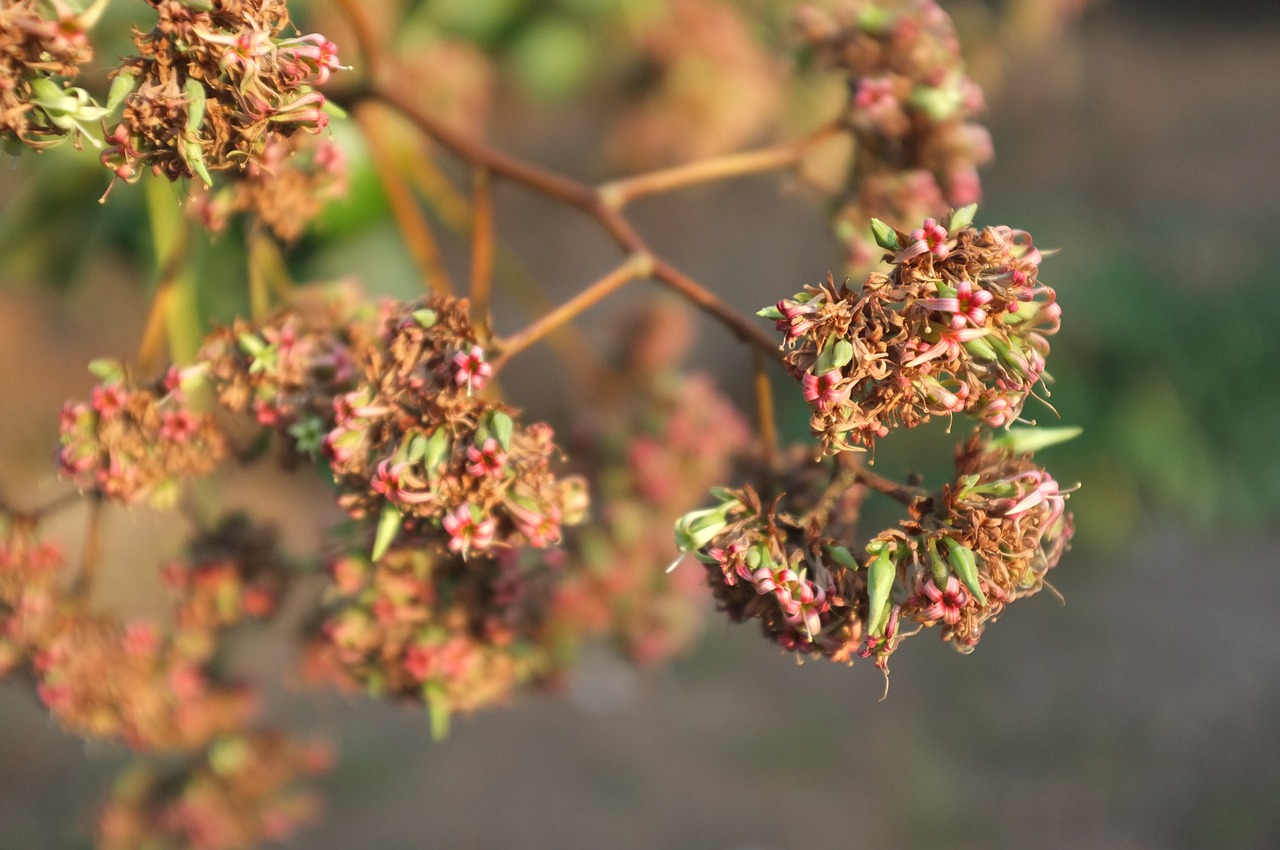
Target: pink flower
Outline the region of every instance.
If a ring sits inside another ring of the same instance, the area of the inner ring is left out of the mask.
[[[927,620],[932,621],[940,620],[949,625],[954,625],[959,621],[962,609],[968,604],[970,598],[955,575],[950,575],[947,580],[945,590],[940,590],[930,578],[925,581],[921,590],[930,605],[922,610],[920,615]]]
[[[469,396],[473,391],[480,391],[492,374],[492,365],[485,362],[483,349],[478,345],[473,345],[469,352],[459,352],[453,358],[452,362],[455,368],[455,381],[458,386],[466,385]]]
[[[469,503],[463,503],[452,513],[446,515],[443,520],[444,529],[448,532],[451,538],[448,545],[450,550],[461,554],[465,558],[470,551],[487,549],[493,542],[496,528],[493,518],[487,517],[477,520],[473,514],[480,511]]]
[[[844,380],[843,372],[834,368],[817,376],[807,373],[802,377],[803,396],[820,411],[842,404],[848,403],[853,386],[852,382]]]
[[[913,229],[909,235],[910,242],[907,247],[894,258],[894,263],[901,263],[907,260],[926,253],[932,254],[936,259],[944,259],[949,255],[948,236],[947,231],[932,218],[926,218],[922,228]]]
[[[813,302],[801,303],[784,299],[777,302],[775,307],[783,316],[775,321],[775,327],[778,332],[784,333],[786,340],[790,341],[804,335],[813,325],[813,319],[819,307]]]
[[[480,449],[470,445],[467,449],[467,472],[474,478],[492,477],[500,478],[505,468],[507,457],[506,453],[502,451],[496,439],[488,438]]]

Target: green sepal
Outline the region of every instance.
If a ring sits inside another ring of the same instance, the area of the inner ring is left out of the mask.
[[[871,218],[871,227],[873,235],[877,245],[887,250],[895,251],[899,251],[902,247],[898,239],[896,231],[889,225],[877,218]]]
[[[715,507],[692,511],[679,518],[675,524],[675,540],[678,551],[689,552],[701,549],[721,532],[727,523],[726,515],[731,503],[723,503]]]
[[[847,547],[832,545],[826,547],[827,554],[836,562],[847,569],[856,570],[860,567],[856,559]]]
[[[400,530],[401,520],[401,515],[399,510],[395,505],[388,503],[383,508],[378,521],[371,557],[374,562],[379,561],[389,548]]]
[[[774,306],[770,306],[761,309],[756,312],[756,315],[771,320],[778,320],[784,318],[783,314]]]
[[[107,103],[105,107],[107,113],[113,113],[135,89],[139,79],[138,73],[119,73],[113,79],[109,91]]]
[[[1029,427],[1011,428],[989,442],[991,447],[1008,449],[1016,454],[1032,453],[1073,439],[1082,433],[1082,427]]]
[[[212,188],[212,179],[204,162],[202,149],[195,138],[187,138],[183,140],[180,152],[183,159],[194,174],[208,187]]]
[[[948,537],[943,537],[942,541],[948,549],[947,561],[953,571],[961,580],[966,587],[983,606],[987,605],[987,600],[980,586],[978,575],[975,555],[971,549],[961,545],[953,539]]]

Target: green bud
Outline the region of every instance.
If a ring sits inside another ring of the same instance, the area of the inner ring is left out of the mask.
[[[490,431],[504,451],[510,450],[514,426],[513,418],[504,412],[494,410],[487,419]]]
[[[260,355],[266,347],[266,343],[254,333],[242,333],[237,338],[237,344],[243,352],[251,357],[256,357]]]
[[[448,736],[451,714],[446,701],[446,693],[443,683],[432,681],[423,684],[423,697],[427,707],[428,713],[430,732],[433,741],[439,742]]]
[[[997,359],[997,352],[986,339],[985,337],[980,337],[963,342],[963,344],[966,350],[972,355],[982,360],[993,361]]]
[[[428,440],[422,433],[418,432],[413,434],[408,443],[405,452],[405,461],[411,464],[415,464],[425,456],[428,444]]]
[[[853,348],[850,342],[842,338],[831,337],[819,353],[814,368],[814,375],[820,375],[842,367],[851,362],[853,354]]]
[[[756,312],[756,315],[767,319],[774,320],[783,319],[783,314],[774,306],[770,306],[761,309]]]
[[[105,108],[107,113],[114,112],[135,89],[139,78],[137,73],[122,73],[113,78],[109,91],[108,100]]]
[[[956,210],[952,214],[948,226],[948,234],[953,235],[959,231],[968,227],[973,221],[978,205],[974,203]]]
[[[449,435],[444,427],[437,427],[427,438],[424,450],[423,465],[428,478],[434,477],[442,464],[448,456],[450,449]]]
[[[207,95],[204,86],[199,80],[189,77],[184,84],[183,91],[187,106],[187,119],[185,127],[186,133],[194,135],[198,133],[202,126],[205,113]]]
[[[681,517],[675,524],[675,539],[677,547],[681,552],[695,551],[704,547],[722,531],[727,523],[726,514],[730,505],[726,503],[710,508],[690,512]]]
[[[890,611],[890,597],[896,574],[896,566],[891,555],[891,547],[885,545],[868,566],[868,593],[869,597],[867,621],[868,634],[874,637],[880,636],[887,622]]]
[[[896,251],[901,250],[902,247],[898,239],[896,231],[890,226],[877,218],[871,218],[871,229],[877,245],[887,250]]]
[[[947,560],[952,570],[961,580],[965,586],[984,607],[987,603],[986,598],[980,587],[975,556],[972,550],[949,537],[943,537],[942,541],[948,549]]]
[[[927,549],[931,573],[935,586],[940,590],[945,590],[950,572],[947,564],[943,561],[936,548],[936,539],[930,538],[927,543]]]
[[[839,564],[847,569],[854,570],[858,569],[860,566],[850,551],[847,547],[831,545],[825,548],[830,557]]]
[[[436,324],[438,317],[436,311],[428,308],[425,308],[413,311],[412,316],[419,325],[424,328],[431,328]]]
[[[212,187],[212,180],[204,162],[202,149],[198,141],[194,138],[186,138],[183,142],[180,152],[183,159],[195,175],[208,187]]]

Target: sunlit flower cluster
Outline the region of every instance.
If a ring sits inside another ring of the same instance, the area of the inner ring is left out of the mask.
[[[171,180],[198,178],[208,186],[212,183],[210,171],[269,167],[270,146],[300,130],[316,134],[328,125],[324,96],[313,87],[326,84],[332,72],[340,68],[334,43],[317,34],[285,37],[290,20],[283,0],[212,0],[200,3],[177,0],[147,0],[157,13],[157,25],[149,32],[135,31],[134,41],[138,51],[115,72],[115,90],[123,96],[122,120],[109,134],[102,160],[118,178],[132,183],[148,167]]]
[[[325,438],[325,450],[341,493],[340,502],[355,518],[378,517],[379,532],[374,551],[383,549],[401,533],[424,542],[435,541],[463,557],[512,547],[548,548],[560,542],[562,527],[582,520],[587,500],[582,480],[576,477],[557,478],[550,469],[556,451],[551,428],[543,423],[518,426],[513,409],[480,395],[493,371],[467,317],[467,302],[437,297],[417,304],[386,306],[380,343],[364,353],[359,386],[335,400],[335,426]]]
[[[1058,330],[1061,312],[1052,289],[1037,280],[1041,255],[1028,234],[1002,226],[978,230],[968,225],[974,209],[959,210],[946,226],[930,219],[908,234],[875,223],[893,266],[889,274],[873,273],[856,290],[829,280],[763,311],[783,334],[788,370],[800,382],[812,412],[810,427],[828,453],[871,446],[895,427],[913,427],[934,417],[965,413],[993,427],[1006,426],[1019,418],[1026,399],[1042,386],[1049,336]]]
[[[983,109],[983,92],[966,73],[960,49],[950,17],[932,0],[920,0],[893,7],[882,7],[866,0],[850,0],[829,11],[806,5],[796,16],[801,37],[825,64],[846,73],[850,93],[843,120],[855,138],[855,158],[849,173],[849,190],[844,207],[837,213],[838,230],[848,249],[851,265],[861,269],[876,258],[877,250],[865,223],[875,215],[899,227],[927,216],[941,217],[948,206],[965,206],[982,200],[978,169],[994,156],[988,131],[971,120]]]
[[[127,504],[144,501],[155,507],[170,507],[176,499],[183,479],[211,473],[226,453],[225,439],[210,415],[193,408],[187,387],[199,380],[200,368],[170,369],[161,380],[149,385],[135,385],[120,364],[98,360],[93,367],[103,381],[93,388],[90,402],[68,402],[61,412],[58,460],[60,473],[83,490],[96,492],[111,500]]]

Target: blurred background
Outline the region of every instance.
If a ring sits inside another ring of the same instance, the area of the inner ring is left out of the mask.
[[[1280,18],[1268,5],[1110,4],[1090,6],[1068,30],[1027,47],[1007,40],[985,119],[996,145],[978,224],[1009,223],[1062,250],[1045,261],[1042,277],[1057,289],[1065,320],[1048,362],[1062,424],[1083,426],[1083,436],[1040,457],[1061,483],[1084,482],[1068,503],[1077,516],[1074,547],[1050,577],[1066,604],[1047,593],[1013,607],[968,657],[924,636],[894,655],[890,692],[871,665],[797,664],[755,633],[713,616],[692,654],[661,670],[638,670],[605,649],[591,652],[563,695],[532,695],[456,723],[447,741],[432,743],[423,713],[283,684],[268,700],[267,715],[336,739],[340,760],[323,781],[324,818],[289,842],[297,848],[712,848],[766,850],[823,846],[932,847],[1280,847],[1280,628],[1280,473],[1275,244],[1280,178],[1273,137],[1280,125]],[[33,505],[63,491],[50,470],[60,404],[89,390],[88,359],[133,354],[149,304],[145,237],[118,229],[142,201],[120,186],[105,210],[94,203],[104,181],[57,153],[3,167],[0,182],[0,487],[8,500]],[[658,251],[747,311],[819,280],[841,262],[819,202],[774,176],[758,176],[637,203],[633,220]],[[124,758],[118,750],[62,735],[27,689],[0,682],[0,849],[81,847],[92,803]],[[589,223],[510,186],[498,191],[498,224],[510,254],[554,295],[569,293],[609,268],[617,255]],[[290,258],[301,277],[361,273],[375,292],[412,292],[412,272],[370,176],[355,175],[352,197]],[[552,69],[542,105],[495,110],[491,130],[499,144],[588,180],[609,175],[579,144],[595,132],[571,72]],[[260,505],[301,552],[337,517],[326,495],[303,476],[265,482],[233,475],[224,484],[227,502]],[[121,513],[110,530],[105,606],[121,605],[143,592],[129,574],[178,543],[163,517]],[[950,463],[947,434],[926,429],[886,443],[877,459],[882,473],[937,472]],[[511,365],[513,402],[554,420],[568,392],[547,377],[553,362],[540,350]],[[744,405],[750,401],[744,352],[727,334],[703,321],[692,361],[715,372]],[[606,344],[643,293],[638,288],[588,314],[587,334]],[[245,669],[281,678],[290,661],[268,635],[243,654]],[[778,386],[788,433],[798,438],[806,428],[798,394]],[[948,5],[971,42],[986,8]],[[73,542],[81,518],[67,514],[58,527]],[[517,328],[519,315],[498,313],[499,331]],[[465,245],[446,257],[463,269]],[[210,248],[211,275],[226,257]]]

